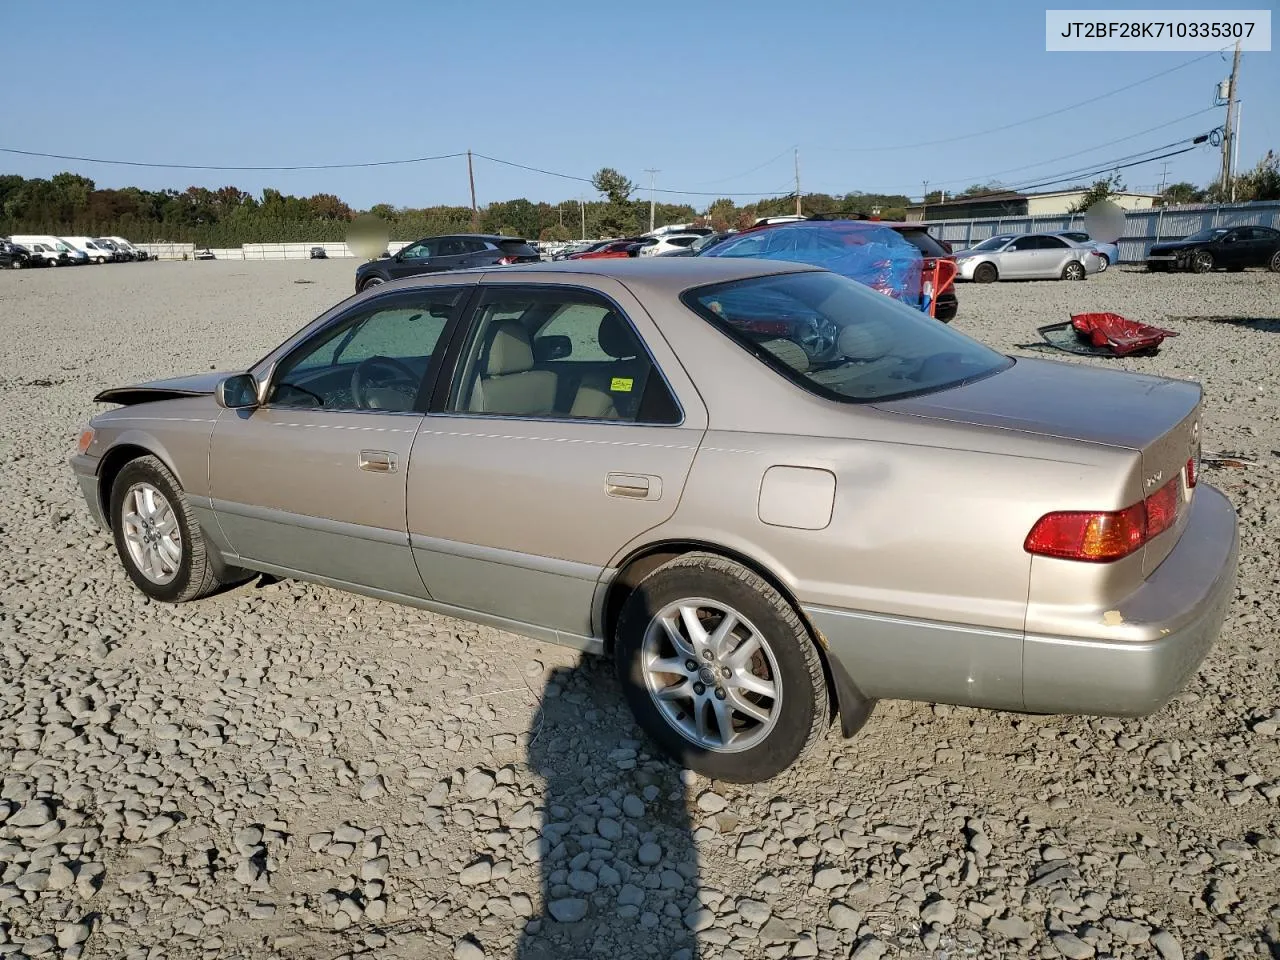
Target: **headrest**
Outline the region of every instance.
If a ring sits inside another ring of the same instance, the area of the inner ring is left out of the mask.
[[[628,324],[613,311],[609,311],[602,317],[598,332],[598,341],[603,352],[616,359],[625,359],[637,356],[639,352],[637,341]]]
[[[534,356],[529,335],[523,324],[513,320],[503,320],[495,325],[489,348],[485,373],[489,376],[497,376],[525,372],[531,370],[534,364]]]

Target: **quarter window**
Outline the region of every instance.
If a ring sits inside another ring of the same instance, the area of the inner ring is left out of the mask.
[[[316,409],[406,412],[412,410],[436,346],[462,292],[444,287],[381,300],[320,333],[284,361],[275,376],[270,402],[275,405]]]
[[[455,412],[516,417],[656,423],[678,423],[679,409],[631,322],[606,301],[585,291],[518,288],[488,290],[474,316],[470,340],[461,361],[449,406]]]

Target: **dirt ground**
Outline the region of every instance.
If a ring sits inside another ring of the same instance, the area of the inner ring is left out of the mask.
[[[478,626],[298,582],[255,583],[179,608],[150,603],[128,583],[108,537],[92,525],[65,461],[100,389],[156,377],[247,365],[350,291],[354,261],[150,263],[0,274],[0,957],[564,958],[999,957],[1280,957],[1280,559],[1280,274],[1149,275],[1119,266],[1086,281],[961,286],[958,328],[1008,353],[1035,339],[1034,328],[1083,310],[1109,310],[1178,330],[1156,358],[1075,360],[1201,381],[1206,394],[1204,448],[1248,457],[1243,467],[1206,467],[1204,479],[1225,489],[1241,515],[1242,555],[1238,594],[1219,642],[1183,696],[1144,720],[1017,716],[929,704],[884,703],[855,740],[830,736],[804,765],[759,788],[707,783],[659,759],[632,722],[606,664]]]

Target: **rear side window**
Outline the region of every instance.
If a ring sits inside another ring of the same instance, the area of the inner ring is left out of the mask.
[[[449,406],[453,411],[494,416],[664,424],[680,422],[679,408],[634,326],[610,302],[584,291],[502,286],[487,291],[474,316],[469,343],[459,368]]]
[[[524,240],[500,240],[498,245],[504,256],[513,256],[534,257],[538,256],[537,252]]]
[[[689,247],[699,238],[694,236],[686,236],[684,237],[677,237],[671,238],[668,242],[673,245],[681,247]]]
[[[779,374],[818,395],[842,402],[883,401],[938,391],[988,376],[1007,368],[1013,361],[910,307],[846,277],[823,271],[759,277],[688,290],[680,297],[685,304]]]

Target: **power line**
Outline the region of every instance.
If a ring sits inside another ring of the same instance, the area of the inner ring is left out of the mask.
[[[1155,156],[1120,164],[1109,164],[1088,172],[1075,173],[1056,179],[1024,184],[1008,188],[1012,191],[1020,192],[1070,181],[1111,171],[1117,171],[1183,154],[1195,150],[1197,145],[1192,144],[1176,150]]]
[[[796,145],[790,145],[776,155],[762,163],[750,169],[734,175],[710,181],[699,182],[691,186],[710,186],[731,181],[758,171],[774,163],[795,149]]]
[[[929,181],[936,186],[949,186],[959,183],[977,183],[1007,173],[1017,172],[1041,166],[1050,165],[1148,134],[1155,131],[1169,127],[1217,109],[1211,106],[1149,128],[1047,160],[1042,160],[1012,168],[1007,168],[978,175],[961,176],[947,181]],[[1151,148],[1157,150],[1162,147]]]
[[[97,158],[49,153],[4,147],[0,147],[0,152],[25,156],[81,162],[147,168],[226,171],[296,171],[362,168],[410,164],[464,157],[465,151],[439,155],[380,161],[301,165],[258,165],[248,166],[151,162]]]
[[[817,148],[837,152],[851,153],[885,151],[947,144],[989,135],[1062,114],[1086,106],[1094,104],[1099,100],[1116,95],[1189,66],[1213,56],[1220,54],[1221,50],[1214,50],[1170,68],[1148,76],[1123,86],[1053,110],[984,130],[951,137],[905,144],[880,145],[850,148],[821,147]]]
[[[485,155],[475,152],[475,157],[487,160],[503,165],[558,178],[587,183],[593,183],[592,178],[562,173]],[[651,192],[672,195],[726,197],[735,197],[740,196],[751,197],[772,196],[777,194],[766,191],[750,191],[733,193],[714,191],[696,191],[656,188]]]

